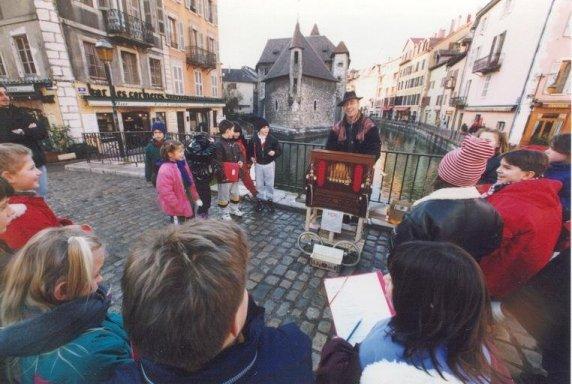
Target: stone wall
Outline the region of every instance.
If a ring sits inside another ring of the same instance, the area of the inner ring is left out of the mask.
[[[289,105],[288,93],[289,91],[289,79],[284,77],[266,82],[266,88],[265,109],[266,117],[270,123],[292,129],[299,130],[322,127],[329,127],[334,123],[336,83],[308,77],[302,77],[301,96],[299,104],[295,102]],[[314,101],[317,105],[314,111]],[[276,102],[279,107],[276,109]]]

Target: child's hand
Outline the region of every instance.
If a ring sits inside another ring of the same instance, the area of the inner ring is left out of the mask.
[[[275,155],[275,151],[272,150],[268,152],[268,155],[273,156]]]
[[[239,168],[240,167],[244,166],[243,165],[243,162],[242,161],[238,161]]]
[[[12,211],[12,213],[9,218],[11,220],[15,219],[21,216],[25,213],[27,209],[26,205],[22,204],[10,204],[10,207]]]
[[[202,207],[203,205],[203,203],[201,199],[198,199],[195,203],[197,207]]]

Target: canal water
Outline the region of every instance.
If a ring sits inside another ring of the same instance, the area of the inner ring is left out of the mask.
[[[376,170],[373,182],[371,200],[387,203],[391,200],[415,200],[423,196],[431,191],[431,186],[436,175],[437,167],[443,153],[432,145],[422,138],[406,134],[393,128],[381,125],[380,130],[380,135],[382,143],[382,154],[376,165]],[[326,137],[310,139],[283,143],[283,155],[277,160],[276,179],[277,188],[300,192],[304,191],[304,178],[308,168],[308,162],[311,150],[325,147]]]

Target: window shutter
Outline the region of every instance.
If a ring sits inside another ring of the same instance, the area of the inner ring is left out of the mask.
[[[218,17],[217,6],[213,1],[212,6],[212,22],[216,25],[218,25]]]
[[[191,5],[191,1],[189,0],[185,0],[185,7],[188,9],[190,9]]]
[[[165,34],[167,46],[168,44],[170,47],[171,43],[170,39],[171,37],[171,23],[167,20],[166,26],[166,30]]]
[[[183,27],[183,23],[179,21],[177,24],[177,34],[179,49],[183,50],[184,48],[184,44]]]
[[[159,33],[165,34],[165,24],[164,17],[162,0],[156,0],[157,12],[156,11],[157,21],[157,26]]]

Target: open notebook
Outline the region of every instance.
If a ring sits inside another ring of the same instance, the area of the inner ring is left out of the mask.
[[[386,298],[385,291],[385,286],[381,272],[372,272],[363,274],[325,279],[324,283],[337,335],[345,339],[353,345],[362,342],[378,321],[392,317],[393,308]]]

